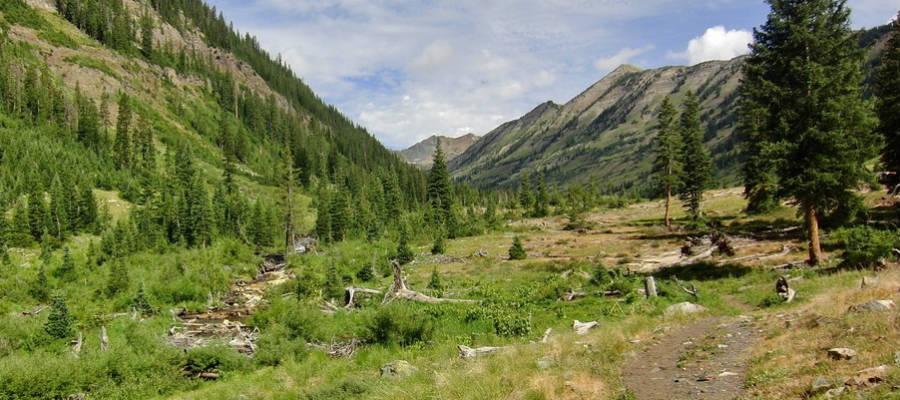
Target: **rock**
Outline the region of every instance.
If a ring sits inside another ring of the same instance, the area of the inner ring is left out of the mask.
[[[674,304],[666,308],[665,315],[668,316],[679,314],[692,314],[702,312],[708,310],[704,307],[693,303],[687,302],[680,303]]]
[[[834,387],[834,384],[823,376],[816,376],[812,382],[808,391],[812,395],[817,395],[825,392]]]
[[[846,391],[846,387],[840,387],[831,389],[826,392],[824,397],[827,399],[831,399],[839,397]]]
[[[723,377],[738,376],[738,374],[733,372],[728,371],[724,371],[717,376],[719,377]]]
[[[876,367],[868,368],[857,372],[855,377],[849,378],[845,383],[848,386],[866,387],[871,386],[875,386],[882,382],[886,379],[890,367],[886,365],[882,365]]]
[[[828,350],[827,350],[829,357],[835,360],[849,360],[854,358],[858,354],[855,350],[847,348],[833,348]]]
[[[405,360],[397,360],[384,365],[381,368],[381,377],[397,377],[401,378],[410,376],[418,371],[418,369]]]
[[[861,289],[869,287],[874,286],[878,283],[878,279],[875,277],[873,277],[866,276],[862,278],[860,286]]]
[[[599,324],[597,321],[583,322],[576,320],[574,320],[573,324],[573,328],[578,335],[584,335],[588,333],[588,332]]]
[[[888,311],[896,308],[896,305],[893,300],[873,300],[868,302],[852,306],[849,311],[858,312],[879,312]]]

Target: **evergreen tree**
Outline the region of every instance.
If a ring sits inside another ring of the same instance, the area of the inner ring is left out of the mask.
[[[375,272],[374,267],[369,263],[365,263],[356,274],[357,279],[363,282],[369,282],[375,278]]]
[[[71,193],[67,193],[58,175],[54,179],[50,190],[51,199],[49,207],[52,233],[60,240],[63,240],[66,234],[71,227],[70,216],[70,210],[77,210],[72,205],[73,199]]]
[[[27,219],[28,221],[29,231],[35,241],[39,241],[41,240],[46,229],[46,222],[47,208],[43,193],[39,191],[32,191],[28,197]]]
[[[121,93],[119,100],[119,110],[116,129],[116,134],[114,144],[114,163],[118,169],[126,169],[131,166],[132,156],[132,150],[130,126],[132,117],[131,102],[129,96],[125,93]]]
[[[320,242],[327,243],[332,240],[331,227],[331,205],[326,193],[324,193],[319,196],[317,207],[317,216],[315,229],[317,237]]]
[[[153,54],[153,31],[154,27],[153,20],[150,15],[149,11],[145,9],[140,19],[141,37],[141,52],[146,59],[151,59]]]
[[[439,229],[449,229],[448,224],[451,218],[453,204],[450,174],[441,145],[440,139],[436,139],[437,141],[436,147],[433,157],[433,164],[429,174],[426,196],[433,212],[433,220],[429,222]]]
[[[529,175],[525,174],[522,178],[519,189],[519,193],[518,197],[519,201],[519,205],[525,210],[530,210],[534,202],[534,196],[530,184],[530,180]]]
[[[399,241],[397,251],[397,261],[402,265],[407,264],[415,260],[415,255],[413,251],[410,247],[408,243],[408,234],[405,228],[401,229]]]
[[[48,279],[47,279],[45,266],[42,262],[38,270],[35,280],[30,284],[29,292],[32,298],[39,302],[46,302],[50,296],[50,289]]]
[[[432,271],[431,277],[427,288],[432,290],[436,292],[438,297],[442,297],[445,288],[441,281],[440,276],[438,273],[436,267]]]
[[[882,157],[885,170],[894,173],[886,175],[886,182],[891,190],[895,190],[900,183],[900,12],[892,24],[892,32],[882,55],[881,64],[878,69],[874,86],[874,91],[878,99],[876,108],[879,119],[878,131],[885,137],[885,145]]]
[[[435,236],[435,240],[431,252],[434,255],[444,254],[446,250],[445,247],[445,241],[443,232],[441,229]]]
[[[48,319],[44,327],[45,332],[51,337],[57,339],[63,339],[69,337],[72,333],[72,319],[69,314],[65,299],[60,293],[52,297]]]
[[[741,91],[757,106],[754,113],[759,119],[759,132],[766,133],[757,140],[770,149],[767,153],[774,161],[779,195],[795,199],[804,215],[809,244],[809,264],[815,265],[822,259],[819,238],[819,217],[825,213],[849,202],[856,196],[852,191],[872,174],[865,169],[865,163],[877,153],[878,136],[873,133],[873,120],[861,89],[863,53],[858,44],[857,35],[850,27],[850,11],[843,0],[780,1],[768,0],[771,10],[767,22],[756,31],[743,83],[754,90]]]
[[[541,218],[546,217],[549,213],[548,209],[549,205],[549,198],[544,177],[542,174],[538,179],[537,194],[534,199],[533,209],[532,213],[534,217]]]
[[[58,278],[64,280],[69,280],[75,273],[75,264],[69,248],[65,246],[64,250],[63,261],[59,268],[54,271],[54,275]]]
[[[683,147],[680,134],[677,125],[677,112],[667,96],[663,101],[658,118],[658,132],[655,142],[655,155],[653,170],[658,187],[665,199],[665,211],[664,220],[666,228],[671,228],[670,208],[673,194],[678,192],[682,170]]]
[[[330,217],[329,216],[330,223],[331,239],[337,242],[343,241],[349,232],[348,203],[346,195],[342,193],[335,193],[331,202]]]
[[[134,163],[140,173],[145,177],[150,177],[156,172],[156,153],[155,149],[153,129],[152,125],[146,122],[140,124],[140,128],[136,131],[134,143],[134,150],[133,154],[134,159]]]
[[[154,314],[154,310],[147,297],[143,286],[141,286],[138,291],[135,297],[132,301],[132,306],[134,310],[143,316],[148,316]]]
[[[523,260],[527,258],[527,253],[520,238],[517,236],[513,239],[513,243],[508,252],[510,260]]]
[[[680,131],[683,144],[682,164],[683,168],[680,189],[680,196],[691,218],[695,223],[700,217],[700,207],[704,190],[708,188],[710,179],[711,163],[710,155],[703,142],[703,132],[700,119],[699,104],[695,95],[689,92],[685,101],[685,109],[681,117]]]
[[[78,217],[81,228],[96,229],[98,223],[99,213],[96,199],[94,195],[93,190],[90,185],[85,185],[82,189],[78,201],[79,205],[78,207],[79,213]]]
[[[285,252],[289,252],[294,246],[295,241],[294,210],[294,187],[299,178],[294,164],[295,160],[289,143],[284,146],[284,157],[283,161],[284,165],[283,176],[285,192],[284,191],[285,201],[284,232]]]
[[[116,261],[112,263],[107,280],[106,291],[107,296],[111,298],[119,294],[127,291],[130,284],[130,280],[127,268],[122,261]]]

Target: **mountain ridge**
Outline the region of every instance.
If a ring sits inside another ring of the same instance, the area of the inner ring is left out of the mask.
[[[398,154],[408,162],[421,168],[427,169],[431,167],[433,154],[439,138],[442,148],[448,161],[453,159],[479,141],[481,137],[472,133],[468,133],[458,137],[452,137],[441,135],[433,135],[403,150],[398,151]]]

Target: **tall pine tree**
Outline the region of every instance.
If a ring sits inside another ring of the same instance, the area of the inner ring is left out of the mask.
[[[667,228],[671,227],[670,209],[673,194],[678,192],[682,170],[682,153],[683,147],[681,137],[677,125],[677,112],[667,96],[663,101],[658,119],[658,134],[655,140],[655,149],[656,155],[653,166],[653,171],[655,175],[658,188],[665,197],[665,210],[664,221]]]
[[[131,167],[132,154],[131,135],[130,128],[132,116],[130,97],[125,93],[121,93],[119,101],[119,107],[114,146],[114,163],[118,169],[125,169]]]
[[[453,195],[451,189],[451,181],[449,171],[442,148],[440,139],[438,137],[436,147],[433,157],[433,165],[429,174],[427,190],[427,199],[431,207],[433,220],[429,222],[438,229],[445,229],[453,237],[453,230],[451,226],[453,199]]]
[[[701,214],[700,209],[704,190],[707,189],[710,181],[711,161],[710,155],[703,142],[703,131],[701,127],[699,104],[695,95],[689,91],[685,100],[684,111],[681,117],[680,129],[681,139],[683,143],[682,164],[683,169],[679,194],[691,218],[695,222],[699,220]]]
[[[900,12],[897,17],[892,24],[893,29],[882,56],[881,64],[877,72],[874,88],[874,92],[878,98],[876,109],[880,120],[878,131],[884,136],[885,144],[882,158],[885,170],[893,173],[886,176],[886,183],[895,191],[900,183]]]
[[[756,139],[773,161],[779,195],[792,198],[797,202],[804,217],[808,239],[809,263],[814,266],[823,258],[819,238],[819,219],[822,215],[850,202],[855,195],[852,190],[870,175],[863,164],[877,154],[878,137],[874,133],[869,104],[862,98],[862,51],[859,47],[857,35],[850,27],[850,11],[843,0],[808,0],[802,1],[768,0],[771,10],[766,23],[754,32],[755,38],[742,86],[751,89],[741,91],[756,107],[752,116],[759,121],[746,121],[747,115],[742,115],[744,125],[758,125],[758,131],[766,133]]]

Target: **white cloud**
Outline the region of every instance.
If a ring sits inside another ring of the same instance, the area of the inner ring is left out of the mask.
[[[711,60],[729,60],[749,52],[748,45],[754,40],[751,32],[744,30],[728,30],[723,26],[716,26],[707,29],[702,36],[690,40],[686,50],[680,53],[671,53],[670,57],[676,59],[685,60],[692,65]]]
[[[594,64],[596,69],[603,72],[607,72],[621,65],[630,63],[632,59],[653,49],[655,46],[650,45],[640,48],[633,48],[627,47],[622,49],[617,53],[611,56],[599,59]]]

